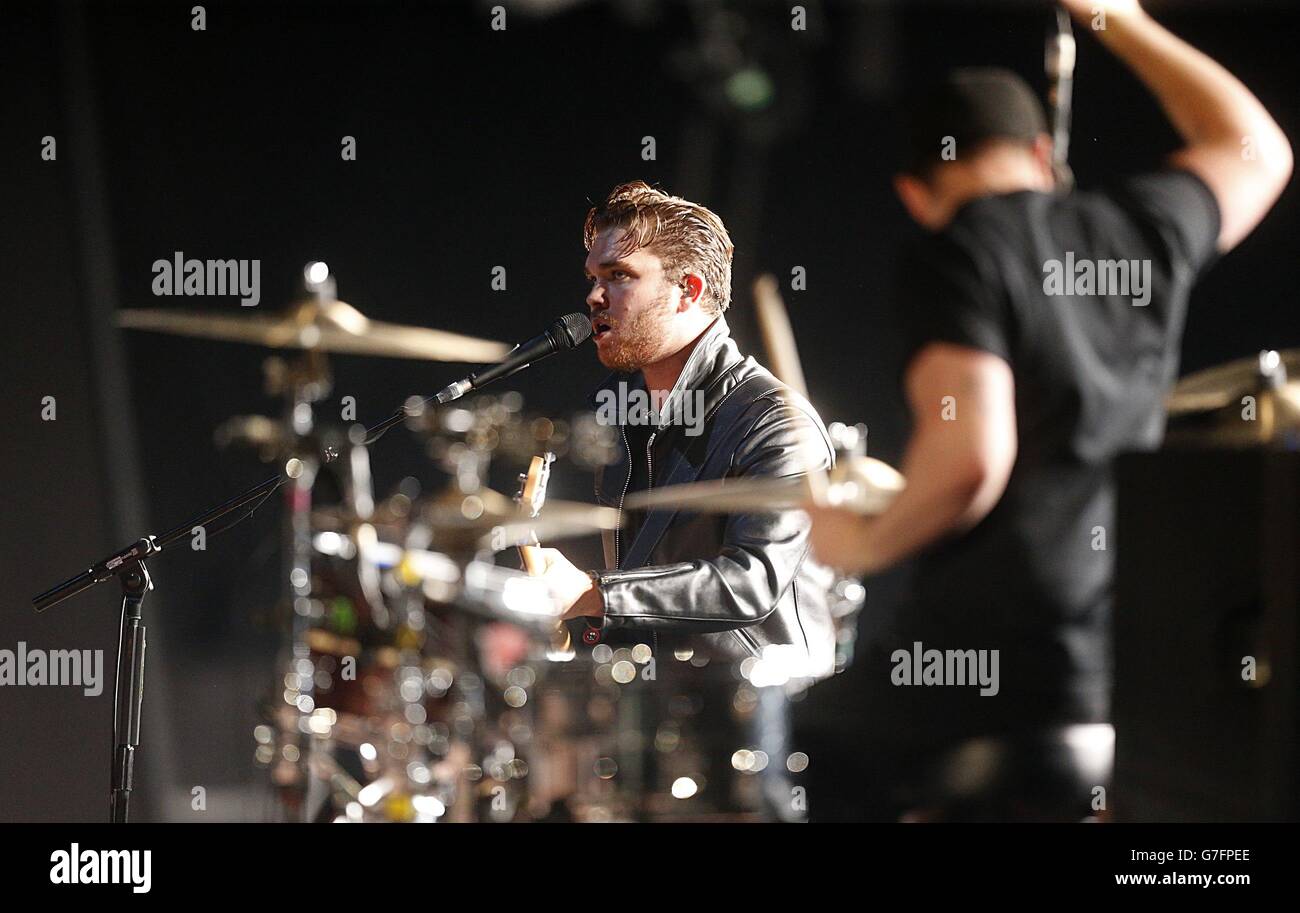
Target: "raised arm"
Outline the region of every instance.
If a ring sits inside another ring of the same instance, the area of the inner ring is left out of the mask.
[[[1221,253],[1230,250],[1256,227],[1281,193],[1292,173],[1293,156],[1289,140],[1259,100],[1229,71],[1163,27],[1142,10],[1137,0],[1061,0],[1062,5],[1136,75],[1156,98],[1186,145],[1171,156],[1171,162],[1198,175],[1207,184],[1217,201],[1222,221],[1217,247]]]

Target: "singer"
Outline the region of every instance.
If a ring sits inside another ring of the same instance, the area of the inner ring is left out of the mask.
[[[613,372],[601,390],[626,386],[649,392],[654,409],[621,416],[620,427],[625,446],[621,461],[597,473],[596,500],[621,509],[629,492],[725,477],[794,476],[833,464],[833,451],[821,421],[809,403],[736,348],[723,315],[730,301],[731,240],[721,220],[705,207],[634,182],[617,187],[587,214],[584,229],[589,307],[598,357]],[[652,644],[660,680],[675,667],[703,666],[708,660],[756,658],[785,663],[792,679],[811,679],[832,673],[833,636],[824,571],[809,560],[808,519],[802,512],[789,510],[714,516],[653,510],[625,512],[623,529],[605,535],[605,568],[588,572],[577,568],[556,549],[543,549],[547,579],[572,618],[585,618],[585,643]],[[675,416],[697,395],[703,403],[703,432],[691,435]],[[816,454],[808,454],[809,439],[819,442]]]
[[[648,391],[655,408],[622,416],[621,429],[626,445],[622,461],[597,474],[596,500],[621,509],[628,493],[669,485],[735,476],[795,475],[808,471],[800,445],[810,432],[826,445],[818,468],[827,468],[834,458],[821,421],[810,405],[750,358],[743,357],[730,337],[723,313],[729,304],[732,245],[722,221],[706,208],[635,182],[620,186],[588,214],[584,230],[589,307],[599,359],[614,372],[601,390],[622,384]],[[832,657],[830,622],[823,595],[808,573],[807,518],[795,510],[714,518],[656,510],[630,512],[621,531],[606,535],[606,568],[589,574],[572,566],[557,549],[546,549],[547,578],[569,606],[568,616],[588,618],[587,643],[629,635],[663,635],[662,643],[702,645],[724,658],[757,655],[769,644],[795,645],[820,674]],[[672,419],[683,403],[698,394],[704,396],[704,434],[689,435]]]

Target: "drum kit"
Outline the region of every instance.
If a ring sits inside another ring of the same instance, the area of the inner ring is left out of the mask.
[[[765,736],[763,704],[775,689],[755,687],[744,667],[688,648],[657,659],[648,644],[575,650],[533,550],[539,545],[618,528],[620,511],[585,503],[546,501],[546,484],[555,462],[587,473],[620,457],[619,433],[587,411],[561,419],[527,413],[520,393],[476,394],[450,403],[413,399],[375,431],[318,424],[319,406],[331,391],[328,355],[345,354],[483,364],[501,363],[511,348],[495,341],[372,320],[335,297],[335,283],[323,263],[304,269],[307,297],[282,314],[220,315],[144,309],[121,312],[120,327],[288,350],[265,361],[266,389],[284,402],[281,417],[237,416],[221,424],[214,437],[220,447],[248,446],[280,475],[195,519],[196,526],[259,503],[283,487],[282,601],[274,616],[281,646],[254,732],[254,757],[275,789],[276,819],[349,822],[744,819],[762,816],[768,773],[801,770],[798,754]],[[1299,350],[1223,366],[1185,379],[1169,396],[1170,438],[1245,444],[1295,439],[1300,422]],[[904,486],[901,474],[865,454],[866,426],[834,423],[827,428],[838,456],[835,470],[798,480],[729,480],[663,488],[630,498],[627,506],[713,512],[796,507],[810,497],[878,514]],[[125,593],[115,721],[113,820],[125,820],[142,695],[144,638],[139,606],[151,583],[144,560],[191,533],[188,524],[136,542],[32,600],[40,611],[116,574]],[[370,455],[380,433],[402,424],[443,480],[428,492],[412,477],[381,499],[374,490]],[[762,276],[753,292],[773,372],[800,393],[805,383],[776,282]],[[830,583],[837,634],[837,671],[848,665],[865,590],[857,580],[842,577]],[[489,487],[489,469],[499,463],[523,469],[513,498]],[[1235,421],[1244,404],[1257,410],[1258,422]]]
[[[213,315],[164,310],[124,310],[118,324],[131,329],[250,344],[294,353],[266,361],[267,390],[285,403],[281,417],[235,416],[214,435],[220,447],[245,446],[284,471],[282,605],[275,613],[282,645],[254,734],[254,756],[276,791],[276,819],[347,822],[392,821],[646,820],[757,815],[759,786],[745,777],[788,761],[762,752],[757,694],[737,667],[682,649],[667,663],[692,671],[690,681],[654,662],[648,645],[575,651],[532,550],[538,545],[617,528],[619,511],[586,503],[546,501],[546,481],[556,460],[586,473],[621,456],[618,432],[587,412],[560,419],[526,413],[520,393],[478,394],[446,404],[411,399],[402,407],[400,422],[444,480],[430,491],[409,477],[385,497],[377,497],[370,469],[376,434],[317,423],[332,382],[327,356],[338,353],[447,362],[500,363],[510,347],[493,341],[376,321],[336,298],[334,280],[322,263],[304,269],[307,298],[280,315]],[[865,509],[875,509],[902,486],[897,472],[864,457],[865,427],[837,425],[831,431],[853,471],[836,488]],[[754,485],[657,492],[653,506],[674,503],[697,511],[796,505],[802,492],[776,481]],[[848,661],[854,618],[866,595],[860,583],[840,580],[833,599],[841,625],[842,664]],[[523,469],[513,498],[489,487],[489,468],[502,462]],[[720,744],[719,732],[755,733],[751,742]]]

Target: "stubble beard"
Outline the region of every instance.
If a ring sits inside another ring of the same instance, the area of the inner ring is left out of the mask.
[[[599,353],[600,361],[611,370],[623,373],[633,373],[662,359],[666,354],[663,350],[665,340],[669,338],[672,318],[670,306],[671,289],[665,288],[660,298],[651,306],[643,309],[614,328],[616,339],[607,350]]]

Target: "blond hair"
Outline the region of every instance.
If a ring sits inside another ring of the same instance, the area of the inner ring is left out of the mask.
[[[616,255],[621,258],[643,247],[659,257],[670,280],[679,285],[689,272],[704,277],[709,300],[703,305],[706,313],[719,314],[729,306],[731,294],[731,264],[734,247],[721,218],[703,206],[652,188],[643,181],[634,181],[616,186],[604,201],[589,210],[584,223],[584,245],[590,251],[598,232],[616,228],[625,231]]]

